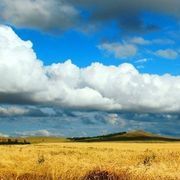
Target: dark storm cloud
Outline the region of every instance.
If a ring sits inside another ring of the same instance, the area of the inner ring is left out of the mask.
[[[0,92],[0,103],[3,104],[3,103],[10,104],[22,104],[20,105],[29,104],[35,104],[35,102],[33,100],[31,95],[33,94],[30,93],[29,92],[27,97],[27,93],[20,92],[16,93],[10,93]]]
[[[52,1],[44,0],[1,0],[0,5],[1,12],[0,17],[1,21],[14,25],[18,27],[26,27],[40,29],[47,31],[62,31],[66,30],[70,28],[80,29],[82,30],[87,28],[87,24],[89,28],[95,27],[99,27],[99,24],[103,24],[109,21],[115,21],[119,27],[127,31],[145,32],[153,31],[159,29],[158,24],[146,24],[143,20],[141,15],[145,12],[150,12],[163,14],[171,16],[179,19],[180,17],[179,11],[180,7],[180,0],[97,0],[99,1],[93,0],[50,0]]]
[[[178,19],[180,18],[179,10],[180,8],[180,1],[178,0],[124,0],[97,0],[99,1],[93,0],[72,0],[73,3],[77,5],[81,6],[90,12],[90,19],[91,23],[100,23],[105,22],[110,20],[114,20],[120,27],[121,28],[130,31],[137,31],[144,32],[153,31],[158,29],[158,24],[146,24],[142,19],[142,14],[145,12],[159,13],[162,14],[172,16]]]

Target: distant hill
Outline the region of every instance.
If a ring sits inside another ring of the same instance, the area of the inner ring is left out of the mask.
[[[83,137],[77,138],[79,137],[71,138],[70,139],[71,141],[80,142],[93,142],[110,141],[150,141],[180,141],[180,139],[176,138],[162,136],[154,134],[140,130],[136,131],[122,132],[118,133],[105,135],[92,137]]]
[[[67,138],[59,137],[51,137],[37,136],[33,136],[31,137],[21,137],[17,138],[11,137],[0,137],[0,145],[15,145],[28,144],[43,143],[56,143],[63,142],[67,142],[71,141]]]
[[[180,139],[176,138],[162,136],[148,132],[142,131],[143,130],[140,130],[136,131],[122,132],[110,134],[92,137],[76,137],[72,138],[56,137],[52,137],[36,136],[21,138],[23,137],[18,138],[8,137],[0,137],[0,145],[14,145],[27,144],[46,143],[52,143],[71,142],[112,142],[110,141],[119,142],[117,141],[124,142],[128,141],[135,142],[157,142],[180,141]]]

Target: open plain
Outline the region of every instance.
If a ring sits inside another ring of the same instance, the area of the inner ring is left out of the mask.
[[[14,145],[0,146],[0,152],[1,156],[0,161],[0,174],[1,180],[32,180],[72,180],[89,179],[104,180],[108,179],[113,180],[160,180],[158,179],[167,180],[180,180],[180,143],[176,142],[168,143],[169,142],[163,143],[164,142],[154,143],[114,142],[82,143],[74,142],[63,142],[61,143],[45,143],[25,145]]]

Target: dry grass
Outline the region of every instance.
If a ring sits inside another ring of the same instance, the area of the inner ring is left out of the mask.
[[[1,156],[0,161],[0,179],[3,180],[57,180],[101,180],[159,180],[180,180],[180,143],[58,143],[56,144],[44,144],[8,146],[0,146],[0,152]]]

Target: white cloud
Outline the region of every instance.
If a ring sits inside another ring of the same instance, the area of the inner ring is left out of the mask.
[[[99,45],[98,48],[105,51],[106,52],[107,52],[114,55],[117,58],[124,58],[136,55],[137,51],[137,49],[135,45],[124,43],[103,43]]]
[[[13,24],[14,25],[18,27],[28,27],[33,28],[42,29],[46,31],[53,30],[65,30],[65,29],[73,27],[76,22],[78,18],[78,11],[73,6],[66,2],[62,0],[25,0],[26,1],[18,0],[1,0],[0,7],[1,11],[0,18],[7,23]]]
[[[47,130],[46,129],[42,129],[42,130],[31,131],[17,132],[15,133],[19,136],[44,136],[42,137],[46,136],[45,137],[55,136]]]
[[[112,113],[114,114],[108,114],[107,118],[108,122],[110,122],[112,124],[116,124],[116,123],[118,120],[119,119],[118,114]]]
[[[43,90],[46,82],[47,82],[47,78],[45,74],[45,69],[44,71],[43,65],[41,61],[37,60],[36,55],[33,50],[32,47],[32,43],[29,41],[24,41],[19,38],[13,31],[11,28],[5,26],[1,26],[0,29],[0,73],[1,81],[0,92],[3,93],[7,93],[5,92],[11,93],[22,92],[20,93],[32,92],[36,92],[40,90]]]
[[[156,50],[155,55],[165,58],[170,59],[176,59],[178,56],[178,54],[175,50],[171,49],[161,49],[157,51]]]
[[[171,45],[175,43],[173,40],[167,38],[157,39],[153,39],[149,40],[145,39],[142,37],[134,37],[129,39],[126,41],[132,44],[141,45],[150,45],[155,44],[166,45],[164,44],[168,45]]]
[[[151,41],[147,40],[143,39],[145,38],[139,37],[134,37],[128,41],[131,43],[133,43],[139,45],[147,45],[151,44]]]
[[[11,116],[24,115],[28,113],[30,111],[22,107],[13,106],[7,107],[1,107],[0,105],[0,116]]]
[[[33,103],[47,105],[51,105],[65,108],[102,110],[146,112],[180,112],[180,76],[161,75],[140,74],[136,68],[132,64],[125,63],[118,66],[106,66],[99,63],[94,63],[86,68],[80,68],[75,65],[69,60],[63,63],[53,64],[49,66],[44,66],[42,62],[36,58],[35,53],[32,48],[32,43],[28,41],[26,42],[22,40],[15,34],[11,28],[4,26],[0,26],[0,78],[0,101],[11,103],[25,103],[23,104]]]
[[[142,64],[140,63],[145,63],[149,60],[146,58],[142,58],[144,59],[140,59],[134,62],[139,63]]]
[[[136,68],[138,69],[142,69],[146,66],[142,65],[144,64],[149,61],[148,60],[147,58],[142,58],[144,59],[140,59],[134,62],[137,64]]]

